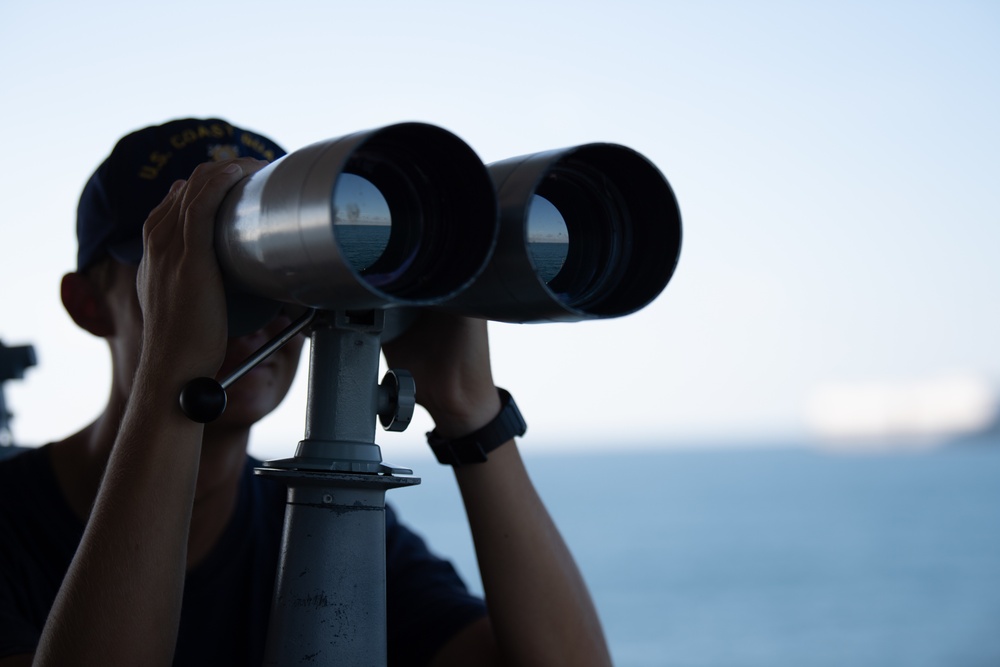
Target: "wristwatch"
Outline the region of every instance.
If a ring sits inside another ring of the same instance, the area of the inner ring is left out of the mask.
[[[501,404],[500,412],[493,420],[478,430],[466,436],[454,439],[448,439],[438,435],[435,430],[427,433],[428,444],[440,463],[457,467],[469,464],[482,463],[488,460],[487,454],[517,436],[522,436],[526,431],[526,424],[510,393],[503,389],[498,388]]]

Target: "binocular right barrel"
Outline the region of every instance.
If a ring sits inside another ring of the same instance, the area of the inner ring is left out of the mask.
[[[645,307],[664,289],[676,269],[681,243],[681,223],[678,203],[668,182],[654,165],[634,150],[615,144],[597,143],[503,160],[488,166],[498,197],[500,224],[498,241],[489,265],[473,284],[447,303],[449,309],[494,320],[516,322],[571,321],[622,316]]]

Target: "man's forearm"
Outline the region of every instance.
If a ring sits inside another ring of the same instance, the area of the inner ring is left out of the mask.
[[[515,445],[510,442],[491,452],[487,463],[457,467],[456,475],[461,489],[474,539],[492,625],[504,661],[509,664],[548,666],[563,665],[582,666],[611,664],[603,632],[589,593],[572,556],[532,484]]]

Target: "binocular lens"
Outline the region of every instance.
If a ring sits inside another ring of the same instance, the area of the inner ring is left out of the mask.
[[[345,259],[368,283],[378,283],[378,276],[371,270],[383,256],[390,241],[393,221],[389,205],[379,189],[364,177],[344,172],[338,179],[332,197],[334,234]]]
[[[568,159],[550,169],[540,183],[532,200],[527,219],[528,247],[536,272],[553,296],[570,308],[584,310],[597,306],[620,280],[628,262],[627,221],[625,217],[621,195],[607,177],[589,164]],[[547,266],[538,260],[530,240],[533,228],[547,228],[552,237],[563,241],[547,254],[560,257],[559,270],[549,278]],[[535,215],[538,209],[547,211],[544,218]],[[538,205],[539,200],[548,203],[549,210]]]
[[[535,270],[540,279],[548,285],[564,267],[569,250],[570,239],[565,220],[557,208],[547,199],[538,195],[533,195],[527,221],[527,240],[529,255]]]

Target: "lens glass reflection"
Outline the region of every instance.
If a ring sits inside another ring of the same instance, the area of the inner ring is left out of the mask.
[[[527,222],[527,244],[530,257],[538,275],[546,284],[556,277],[563,267],[567,257],[569,245],[569,236],[566,223],[559,211],[550,201],[538,195],[533,195]]]
[[[345,172],[338,177],[332,198],[334,233],[344,257],[359,274],[370,267],[381,257],[389,242],[392,222],[388,204],[379,189],[363,177]]]

